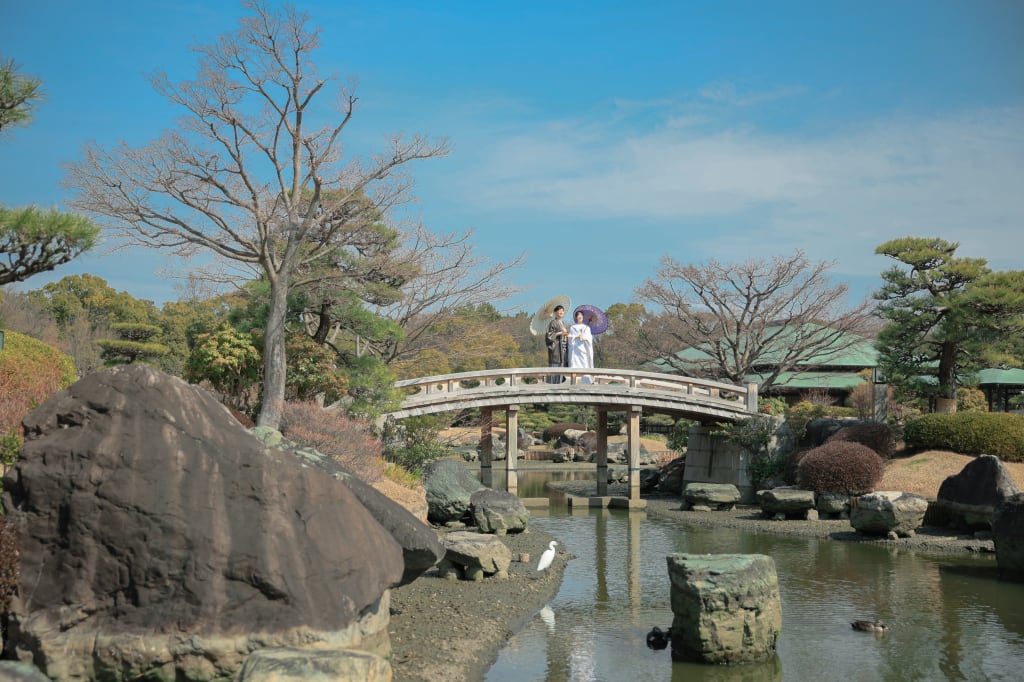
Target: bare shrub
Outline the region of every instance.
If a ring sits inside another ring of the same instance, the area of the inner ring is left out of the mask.
[[[372,483],[380,479],[384,472],[383,443],[372,434],[368,423],[348,417],[340,410],[321,407],[314,402],[293,402],[285,404],[280,430],[285,437],[304,446],[311,447],[330,457],[364,481]]]
[[[854,387],[848,398],[848,403],[850,407],[854,408],[856,415],[859,419],[867,419],[872,416],[874,405],[874,384],[864,382]]]
[[[836,397],[830,393],[828,389],[824,388],[812,388],[802,393],[801,400],[816,405],[829,406],[834,405],[837,401]]]
[[[815,491],[816,493],[829,492],[843,493],[849,495],[860,495],[874,490],[881,480],[886,466],[881,457],[867,446],[849,441],[831,441],[809,451],[803,457],[798,466],[798,483],[801,488]]]
[[[897,433],[889,426],[879,423],[869,423],[849,426],[841,429],[828,438],[826,442],[837,441],[846,441],[859,443],[871,449],[885,460],[890,459],[896,447]]]

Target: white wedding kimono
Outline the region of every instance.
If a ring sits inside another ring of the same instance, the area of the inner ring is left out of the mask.
[[[574,323],[569,329],[568,343],[569,347],[569,368],[594,368],[593,336],[589,326],[584,323]],[[589,384],[593,382],[592,376],[585,375],[580,378],[580,383]]]

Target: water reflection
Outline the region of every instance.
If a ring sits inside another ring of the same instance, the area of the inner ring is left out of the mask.
[[[1024,585],[998,581],[992,556],[927,556],[838,541],[744,533],[736,529],[695,529],[642,514],[592,509],[569,514],[561,495],[544,490],[543,474],[523,471],[519,483],[522,496],[551,498],[551,509],[534,515],[532,524],[554,535],[574,558],[568,563],[563,585],[548,609],[510,640],[485,678],[491,682],[661,680],[714,681],[835,680],[1017,680],[1024,657]],[[653,626],[669,627],[672,618],[665,556],[676,553],[763,553],[774,557],[779,577],[784,622],[776,660],[759,666],[726,668],[672,662],[669,650],[648,650],[644,638]],[[891,626],[884,637],[853,631],[848,623],[857,619],[881,620]],[[579,471],[558,474],[579,477]]]

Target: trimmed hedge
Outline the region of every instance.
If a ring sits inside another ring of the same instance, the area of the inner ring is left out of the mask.
[[[884,474],[885,465],[881,457],[871,449],[858,443],[847,441],[832,441],[809,451],[802,457],[798,466],[798,483],[800,488],[820,493],[826,492],[843,493],[849,495],[858,495],[873,491],[880,482]]]
[[[76,381],[75,365],[71,357],[41,341],[20,333],[8,330],[5,334],[4,348],[0,353],[0,460],[7,464],[15,461],[21,442],[21,423],[25,416],[55,393]]]
[[[904,432],[904,438],[907,448],[917,448],[951,450],[961,454],[971,455],[990,454],[1009,462],[1024,462],[1024,416],[1007,413],[973,412],[969,413],[935,414],[922,415],[907,422]]]

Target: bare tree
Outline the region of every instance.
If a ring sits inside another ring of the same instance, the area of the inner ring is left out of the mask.
[[[320,30],[308,27],[309,18],[290,7],[273,11],[260,1],[246,3],[252,14],[242,19],[238,30],[209,45],[198,46],[199,66],[196,80],[173,85],[163,73],[152,76],[153,87],[187,112],[179,127],[146,146],[132,149],[123,143],[111,152],[91,144],[80,162],[69,165],[67,184],[77,192],[75,207],[108,220],[107,226],[129,243],[167,249],[185,258],[203,250],[244,268],[255,268],[270,285],[271,293],[264,347],[265,397],[258,423],[276,428],[279,423],[285,394],[285,327],[288,293],[294,274],[307,264],[337,255],[336,237],[346,229],[345,220],[338,220],[339,207],[363,193],[378,206],[390,206],[409,189],[399,170],[411,161],[445,155],[447,142],[395,136],[386,150],[363,161],[341,162],[341,135],[354,114],[357,98],[350,89],[318,76],[310,57],[320,44]],[[326,115],[319,103],[326,98],[334,101]]]
[[[751,260],[737,264],[724,264],[714,260],[702,265],[683,265],[665,256],[656,277],[648,280],[637,290],[637,297],[662,309],[661,314],[645,323],[645,338],[666,362],[679,371],[739,383],[755,371],[762,373],[761,389],[769,388],[782,374],[799,366],[803,369],[827,361],[856,343],[872,311],[868,300],[851,309],[844,308],[847,286],[833,284],[826,274],[833,262],[811,263],[800,249],[791,256]]]
[[[525,258],[522,254],[508,261],[492,262],[475,254],[471,240],[472,230],[461,233],[433,233],[418,225],[408,233],[397,259],[409,265],[410,276],[401,288],[402,297],[389,305],[379,306],[378,313],[398,324],[403,330],[403,338],[391,338],[376,349],[380,357],[387,363],[406,359],[423,350],[438,347],[426,332],[441,322],[455,316],[458,311],[486,303],[494,303],[515,294],[518,290],[507,283],[506,276],[510,271],[521,266]]]

